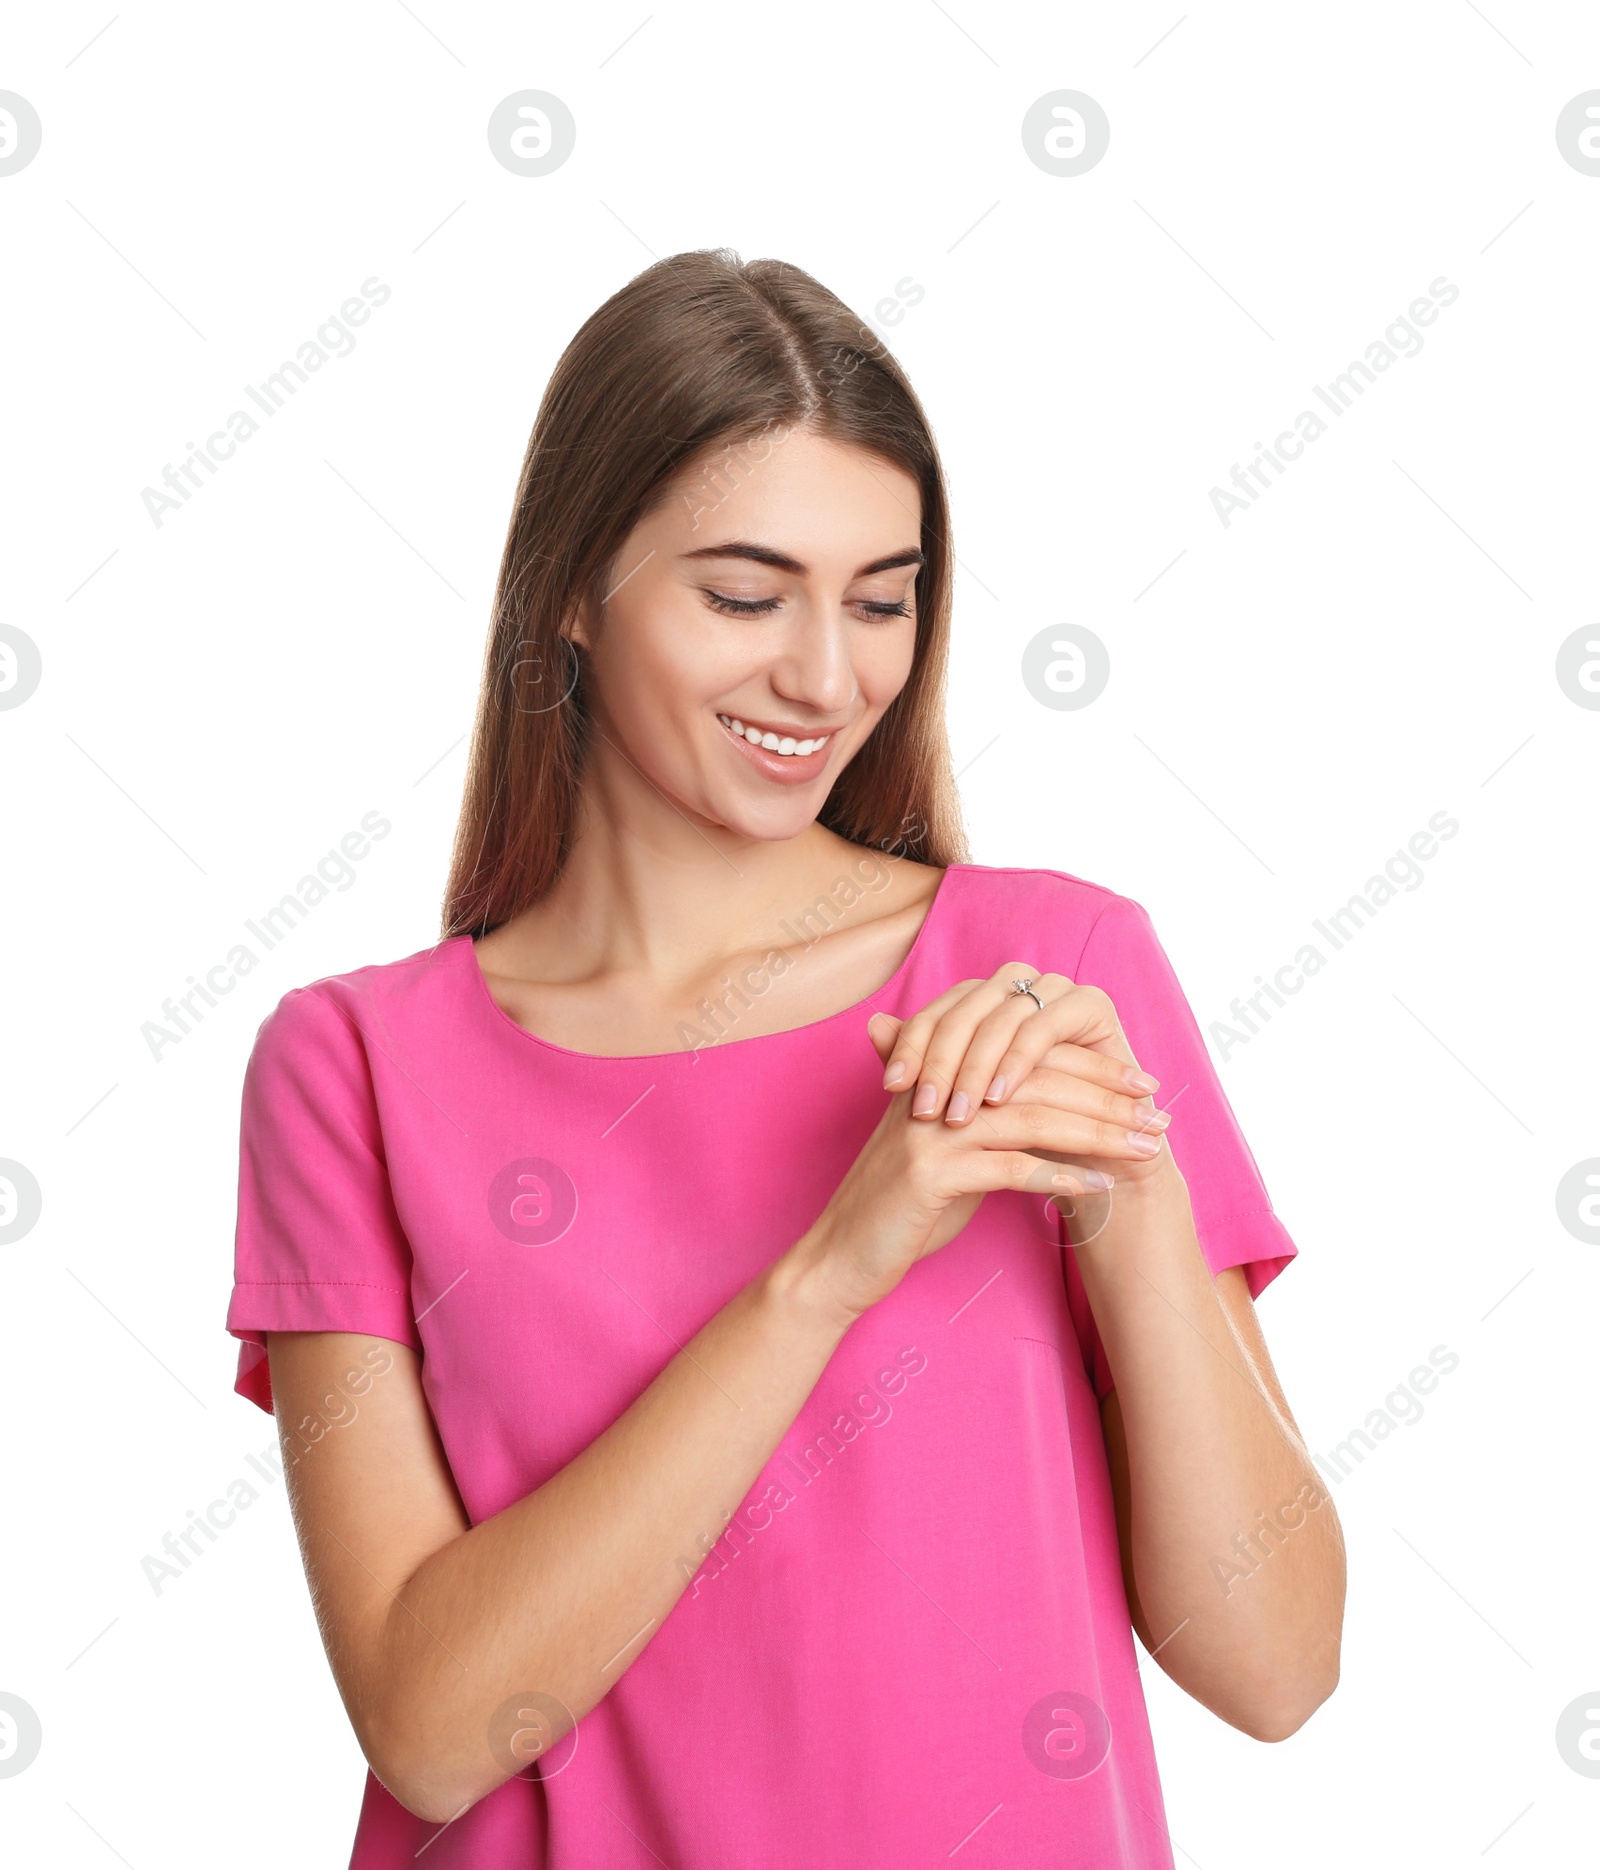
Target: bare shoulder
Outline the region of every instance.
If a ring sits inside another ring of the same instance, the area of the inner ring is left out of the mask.
[[[473,946],[481,970],[487,978],[515,976],[519,971],[519,951],[524,945],[529,918],[526,911],[517,917],[474,939]]]
[[[830,881],[820,881],[819,895],[863,906],[851,917],[855,922],[903,917],[920,920],[940,888],[947,871],[942,867],[923,864],[905,855],[890,855],[830,834],[830,847],[822,876],[835,872]]]

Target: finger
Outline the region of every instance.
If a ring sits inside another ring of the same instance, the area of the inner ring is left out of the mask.
[[[1123,1088],[1136,1102],[1141,1113],[1147,1116],[1155,1108],[1154,1095],[1162,1082],[1146,1072],[1125,1068],[1105,1054],[1064,1042],[1059,1042],[1048,1050],[1036,1071],[1045,1070],[1061,1071],[1110,1088]],[[1021,1096],[1029,1079],[1025,1078],[1018,1084],[1007,1085],[1006,1097]],[[1148,1092],[1141,1091],[1138,1086],[1151,1086]]]
[[[1071,1114],[1090,1118],[1124,1129],[1164,1132],[1171,1119],[1171,1112],[1154,1109],[1152,1099],[1136,1096],[1130,1091],[1115,1089],[1102,1080],[1045,1064],[1037,1067],[1017,1086],[1012,1102],[1043,1105]],[[1104,1064],[1101,1055],[1080,1052],[1080,1056]],[[987,1116],[987,1110],[979,1110],[978,1116]]]
[[[1096,1079],[1132,1089],[1136,1081],[1128,1075],[1138,1070],[1110,998],[1099,988],[1071,983],[1066,990],[1048,1001],[1043,1013],[1019,1029],[1011,1045],[996,1063],[995,1080],[986,1090],[985,1102],[999,1104],[1043,1058],[1052,1044],[1067,1043],[1104,1061],[1110,1072],[1096,1073]],[[1137,1074],[1146,1096],[1156,1082]]]
[[[903,1022],[894,1016],[878,1011],[869,1016],[867,1027],[868,1036],[882,1063],[886,1066]]]
[[[966,980],[958,983],[919,1012],[903,1023],[885,1070],[883,1088],[890,1091],[910,1089],[919,1075],[927,1043],[943,1014],[984,983],[978,980]]]
[[[1148,1128],[1135,1128],[1043,1104],[1017,1102],[983,1110],[981,1128],[971,1138],[983,1149],[1048,1151],[1075,1158],[1101,1158],[1111,1163],[1142,1164],[1156,1161],[1165,1146],[1162,1136]]]
[[[1000,993],[972,1033],[964,1056],[955,1067],[944,1119],[949,1124],[967,1123],[986,1096],[993,1092],[999,1063],[1021,1046],[1024,1057],[1042,1056],[1056,1040],[1055,1029],[1047,1023],[1040,1027],[1041,1005],[1047,1010],[1075,985],[1065,976],[1048,973],[1034,978],[1029,971],[1002,970],[990,982]],[[1030,981],[1030,992],[1018,993],[1014,984],[1020,980]],[[1037,1031],[1044,1035],[1030,1045],[1025,1035]]]
[[[1021,1150],[981,1150],[959,1152],[949,1163],[941,1192],[948,1200],[966,1194],[1004,1191],[1087,1195],[1101,1193],[1113,1186],[1114,1178],[1103,1170],[1073,1163],[1046,1161]]]
[[[914,1117],[931,1119],[943,1112],[979,1028],[991,1019],[998,1020],[998,1036],[989,1043],[996,1056],[1003,1051],[1018,1023],[1037,1009],[1033,1000],[1013,993],[1013,982],[1019,979],[1033,980],[1036,971],[1022,963],[1011,963],[1000,969],[988,981],[980,983],[938,1022],[927,1044],[911,1108]]]
[[[1134,1096],[1149,1097],[1163,1082],[1142,1069],[1127,1068],[1105,1054],[1065,1041],[1057,1041],[1043,1057],[1040,1064],[1046,1068],[1071,1072],[1095,1081],[1127,1088]],[[1013,1092],[1021,1087],[1012,1085]]]

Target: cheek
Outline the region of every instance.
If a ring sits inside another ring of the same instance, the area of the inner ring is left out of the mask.
[[[669,588],[639,592],[625,608],[613,599],[595,667],[606,710],[618,730],[632,740],[635,758],[668,763],[654,775],[665,782],[704,734],[706,712],[723,696],[743,685],[761,667],[754,640],[718,626],[696,597]]]
[[[871,634],[860,637],[853,660],[857,684],[869,705],[887,707],[907,681],[914,663],[915,636],[913,624],[892,627],[874,626]]]
[[[616,718],[654,716],[680,702],[693,701],[708,679],[715,676],[718,649],[700,614],[676,592],[643,590],[629,594],[629,602],[612,601],[596,667],[608,706]]]

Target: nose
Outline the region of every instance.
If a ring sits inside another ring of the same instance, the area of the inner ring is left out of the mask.
[[[848,707],[859,692],[851,659],[851,635],[848,622],[835,608],[830,615],[826,606],[801,606],[768,673],[774,693],[802,708],[822,714],[838,714]]]

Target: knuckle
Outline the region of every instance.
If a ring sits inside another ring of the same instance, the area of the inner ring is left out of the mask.
[[[938,1164],[930,1152],[924,1148],[913,1151],[904,1166],[905,1179],[915,1195],[920,1197],[932,1193],[938,1180]]]

